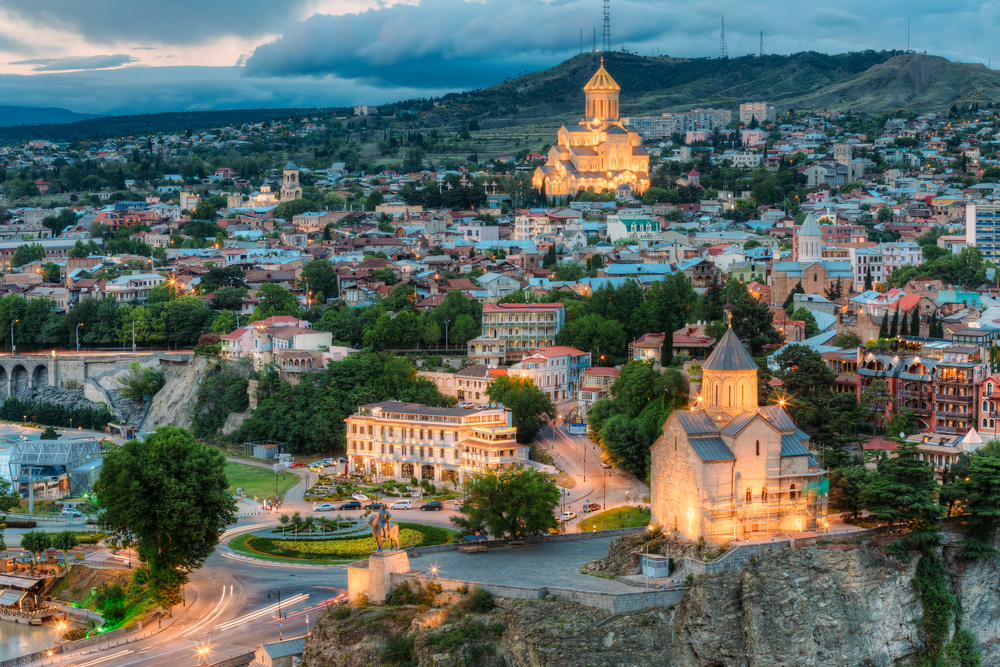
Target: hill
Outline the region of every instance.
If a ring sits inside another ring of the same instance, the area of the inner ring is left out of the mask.
[[[100,117],[96,114],[77,113],[61,108],[40,108],[0,105],[0,127],[21,125],[67,123]]]

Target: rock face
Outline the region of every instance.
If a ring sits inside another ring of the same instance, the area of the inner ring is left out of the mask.
[[[467,615],[454,605],[423,607],[369,607],[329,612],[320,619],[306,645],[303,663],[309,667],[381,665],[386,651],[401,641],[412,641],[412,659],[422,667],[474,664],[511,667],[616,666],[645,667],[816,667],[833,665],[875,667],[906,664],[923,650],[923,636],[915,622],[924,612],[911,584],[919,556],[904,564],[891,559],[876,546],[854,544],[784,549],[754,557],[742,571],[700,577],[677,608],[616,615],[570,602],[554,600],[501,600],[490,614]],[[997,596],[999,558],[971,563],[957,560],[951,548],[944,548],[942,557],[951,579],[952,590],[965,609],[963,627],[975,634],[985,665],[1000,665],[1000,656],[992,656],[991,643],[1000,631],[1000,600]]]
[[[193,362],[185,365],[173,365],[165,367],[165,384],[153,398],[153,402],[142,429],[152,431],[163,425],[170,425],[188,428],[191,423],[189,408],[193,405],[198,386],[207,368],[207,359],[197,355]]]

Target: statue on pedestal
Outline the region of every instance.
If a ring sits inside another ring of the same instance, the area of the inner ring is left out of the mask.
[[[369,517],[369,524],[379,552],[383,551],[383,546],[387,541],[390,548],[394,542],[398,550],[400,547],[399,534],[399,526],[391,523],[392,515],[383,507],[378,513]]]

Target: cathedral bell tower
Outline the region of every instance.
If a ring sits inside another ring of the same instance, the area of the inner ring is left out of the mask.
[[[723,336],[716,348],[702,366],[702,391],[698,407],[705,410],[711,417],[727,421],[746,411],[756,411],[758,407],[757,365],[730,327]]]
[[[604,60],[602,56],[600,67],[584,88],[586,99],[586,121],[599,123],[616,122],[619,118],[619,99],[620,87],[612,78],[603,66]]]

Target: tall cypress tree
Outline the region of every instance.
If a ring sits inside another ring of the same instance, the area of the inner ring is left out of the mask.
[[[937,320],[936,311],[932,311],[929,322],[928,329],[928,337],[934,338],[937,337]]]
[[[908,315],[906,311],[903,311],[899,327],[899,335],[904,336],[909,334],[909,330]],[[898,313],[898,307],[897,310]]]
[[[672,362],[673,353],[672,348],[672,332],[668,331],[664,335],[664,340],[661,353],[661,358],[660,363],[664,368],[669,367]]]
[[[920,316],[918,307],[914,309],[910,325],[910,336],[920,337]]]
[[[898,304],[893,316],[889,332],[889,338],[894,338],[898,335],[899,317],[899,310]]]
[[[873,282],[871,272],[871,268],[869,264],[866,268],[866,275],[865,279],[864,286],[865,291],[869,291],[873,289]]]
[[[885,339],[889,338],[889,319],[888,312],[886,309],[882,315],[882,319],[879,330],[879,339]]]

